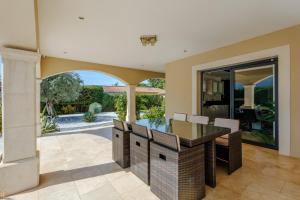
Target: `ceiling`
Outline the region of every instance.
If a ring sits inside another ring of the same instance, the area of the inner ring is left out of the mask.
[[[39,0],[39,16],[40,50],[43,55],[112,65],[156,71],[164,71],[164,64],[185,57],[210,50],[294,25],[300,24],[299,0],[229,0],[225,1],[213,0],[103,0]],[[0,12],[1,14],[0,45],[10,45],[36,49],[34,13],[34,0],[1,0]],[[155,46],[142,46],[139,40],[140,35],[157,34],[159,40]],[[78,20],[79,16],[83,16],[86,20]]]
[[[34,13],[34,0],[0,0],[0,47],[3,46],[15,47],[25,49],[31,50],[35,50],[36,48],[35,11]]]

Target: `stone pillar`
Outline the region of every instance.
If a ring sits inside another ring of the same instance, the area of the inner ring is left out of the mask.
[[[4,141],[3,156],[3,160],[0,166],[0,192],[6,196],[15,193],[37,186],[39,182],[39,155],[37,151],[36,136],[36,100],[36,67],[40,60],[40,55],[36,53],[32,52],[6,48],[1,48],[0,55],[2,56],[3,66],[3,80],[2,84],[3,92],[2,104],[3,112],[3,137]]]
[[[36,79],[36,136],[39,137],[41,136],[41,125],[40,114],[41,110],[40,105],[40,87],[42,80],[40,79]]]
[[[41,69],[40,60],[39,60],[36,65],[36,136],[39,137],[41,136],[41,124],[40,115],[41,111],[40,104],[40,89],[42,80],[41,77]]]
[[[255,104],[254,103],[254,91],[255,85],[244,85],[244,105],[245,107],[249,107],[254,108]]]
[[[127,85],[126,89],[127,97],[127,110],[126,121],[128,122],[132,122],[136,120],[136,94],[135,96],[136,90],[136,86],[134,85]]]

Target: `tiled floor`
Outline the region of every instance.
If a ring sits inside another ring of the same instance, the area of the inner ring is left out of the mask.
[[[104,129],[63,135],[42,137],[38,141],[39,146],[41,153],[41,183],[38,188],[16,195],[6,198],[9,200],[105,200],[154,200],[158,198],[150,192],[150,188],[132,174],[129,169],[123,170],[111,160],[111,128],[104,128]],[[277,155],[276,151],[271,150],[248,145],[243,145],[243,168],[228,176],[223,167],[218,167],[217,174],[217,187],[213,189],[206,186],[207,194],[205,199],[209,200],[213,199],[220,200],[226,199],[231,200],[239,199],[254,200],[258,199],[263,200],[267,199],[278,200],[291,200],[300,199],[300,160]]]

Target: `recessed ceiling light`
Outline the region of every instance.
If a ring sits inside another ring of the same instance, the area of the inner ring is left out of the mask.
[[[86,19],[82,16],[79,16],[78,19],[83,21],[84,20]]]

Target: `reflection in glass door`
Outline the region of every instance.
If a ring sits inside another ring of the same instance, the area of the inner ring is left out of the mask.
[[[213,71],[210,71],[203,73],[202,96],[202,115],[208,116],[210,120],[214,121],[213,120],[217,117],[222,118],[230,118],[230,71],[228,70],[217,70]]]
[[[278,118],[277,87],[277,58],[273,58],[255,62],[228,67],[221,69],[202,72],[202,115],[209,116],[212,122],[216,117],[227,118],[232,118],[240,120],[240,128],[242,132],[242,138],[244,142],[272,148],[278,149]]]
[[[277,147],[276,113],[276,86],[275,82],[276,70],[276,64],[269,65],[249,68],[247,68],[234,70],[234,75],[235,79],[234,86],[234,118],[240,120],[240,127],[242,131],[242,137],[244,141],[257,144],[260,144],[264,146]]]

